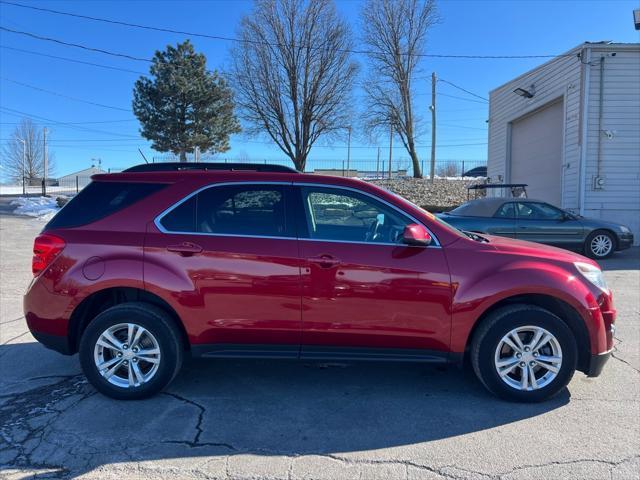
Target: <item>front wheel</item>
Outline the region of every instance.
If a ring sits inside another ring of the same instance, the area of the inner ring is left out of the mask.
[[[585,254],[591,258],[598,259],[603,259],[609,257],[615,252],[616,240],[612,234],[603,230],[599,230],[591,233],[587,238],[584,246]]]
[[[110,397],[123,400],[147,398],[158,392],[168,385],[178,372],[182,362],[183,351],[180,339],[180,333],[172,320],[164,311],[153,305],[139,302],[131,302],[112,307],[99,314],[88,326],[82,335],[79,351],[80,363],[87,379],[100,392]]]
[[[471,350],[471,361],[476,374],[487,389],[498,396],[508,400],[524,402],[538,402],[548,399],[566,387],[575,372],[577,360],[577,348],[575,339],[570,329],[559,317],[548,311],[539,307],[530,305],[511,305],[497,310],[487,317],[475,335]]]

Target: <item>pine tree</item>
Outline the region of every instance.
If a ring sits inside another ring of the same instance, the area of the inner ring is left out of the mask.
[[[225,81],[216,71],[210,73],[206,68],[206,56],[196,52],[188,39],[175,47],[168,45],[165,51],[156,51],[150,71],[151,78],[143,77],[136,81],[134,89],[133,111],[140,122],[142,136],[151,141],[153,149],[162,152],[171,152],[180,156],[180,161],[186,161],[186,154],[199,147],[202,152],[223,152],[229,150],[229,135],[240,131],[240,126],[234,112],[233,94]]]

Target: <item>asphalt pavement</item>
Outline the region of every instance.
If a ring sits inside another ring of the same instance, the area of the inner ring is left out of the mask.
[[[41,347],[28,332],[20,300],[30,280],[31,243],[43,224],[37,220],[10,215],[0,205],[0,479],[35,478],[303,479],[591,479],[624,480],[640,479],[640,248],[622,252],[602,263],[619,312],[615,355],[600,378],[590,379],[578,372],[566,390],[549,402],[532,405],[507,403],[490,396],[470,372],[415,364],[330,364],[276,361],[190,360],[167,391],[147,401],[117,402],[95,392],[80,372],[77,356],[67,357]]]

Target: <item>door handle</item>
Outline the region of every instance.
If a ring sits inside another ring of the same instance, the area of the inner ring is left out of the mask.
[[[189,256],[201,253],[203,250],[202,246],[189,242],[185,242],[175,245],[171,245],[167,246],[167,250],[171,252],[178,253],[183,256]]]
[[[338,265],[342,262],[335,258],[330,255],[321,255],[317,257],[311,257],[307,259],[308,262],[319,265],[322,268],[330,268]]]

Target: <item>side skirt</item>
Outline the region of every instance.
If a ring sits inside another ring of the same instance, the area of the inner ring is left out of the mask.
[[[418,362],[442,364],[453,363],[457,364],[462,362],[463,354],[459,353],[417,349],[370,348],[356,347],[345,347],[302,345],[261,345],[239,344],[208,344],[206,345],[191,345],[191,352],[193,357],[216,358],[256,358],[279,359],[360,361],[405,362]]]

